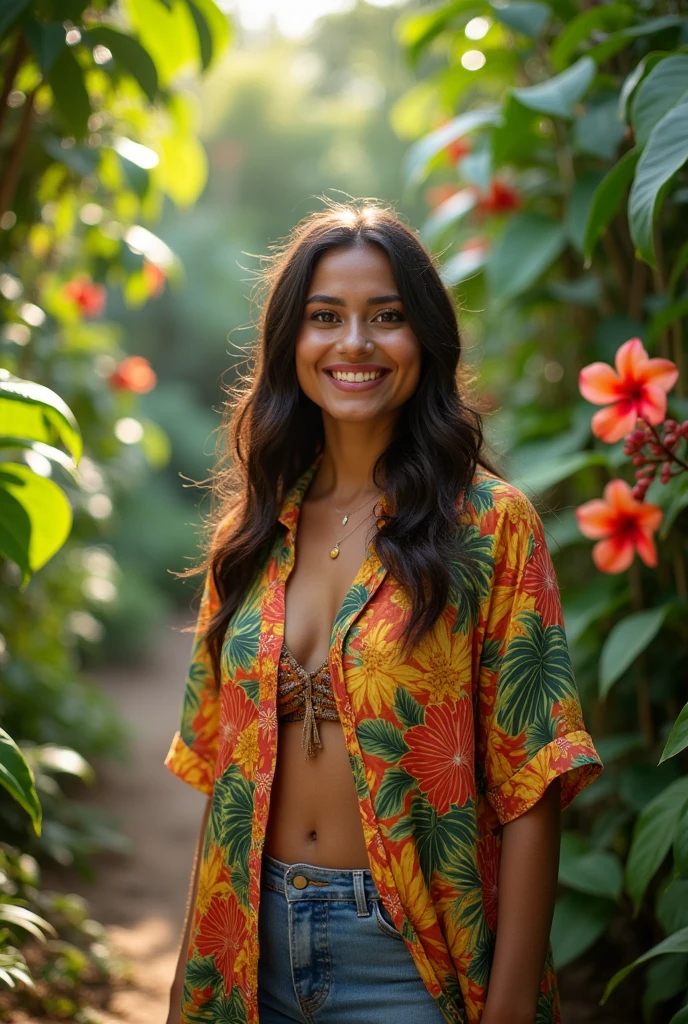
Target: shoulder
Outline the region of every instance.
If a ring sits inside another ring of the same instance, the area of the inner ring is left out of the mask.
[[[542,526],[540,516],[531,499],[516,485],[502,479],[483,467],[478,467],[470,484],[456,502],[459,522],[479,527],[480,533],[500,533],[507,527],[516,528],[521,526],[531,530],[539,530]]]

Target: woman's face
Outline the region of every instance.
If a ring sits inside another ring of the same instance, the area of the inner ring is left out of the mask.
[[[300,385],[307,396],[335,420],[355,422],[386,419],[408,400],[418,386],[421,364],[421,346],[404,316],[404,308],[386,253],[376,244],[360,248],[335,248],[327,251],[317,263],[308,293],[296,344],[296,370]]]

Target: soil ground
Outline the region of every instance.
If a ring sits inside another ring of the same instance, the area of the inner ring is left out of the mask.
[[[174,973],[186,904],[190,873],[205,797],[174,777],[162,764],[178,722],[183,681],[191,650],[192,634],[179,632],[189,622],[188,616],[180,615],[161,627],[153,658],[144,666],[103,668],[92,674],[96,682],[112,695],[131,730],[131,755],[128,765],[108,764],[99,768],[97,791],[87,797],[114,818],[132,843],[131,855],[98,857],[96,881],[88,882],[69,872],[44,873],[45,886],[82,895],[89,901],[89,915],[106,926],[115,951],[132,964],[132,983],[115,989],[106,1012],[100,1011],[104,1024],[165,1024],[169,987]],[[615,968],[595,957],[560,971],[564,1024],[638,1024],[642,1019],[637,1002],[600,1008],[597,1004],[605,981]],[[28,1017],[18,1017],[15,1024],[29,1024]]]

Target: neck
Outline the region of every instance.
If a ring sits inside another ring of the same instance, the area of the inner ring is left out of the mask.
[[[325,443],[323,457],[311,489],[311,498],[327,497],[342,508],[354,501],[362,501],[379,493],[379,489],[373,482],[372,473],[375,462],[388,445],[392,434],[393,423],[343,422],[324,415]]]

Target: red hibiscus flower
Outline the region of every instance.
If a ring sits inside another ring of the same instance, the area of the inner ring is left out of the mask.
[[[672,361],[664,358],[650,358],[639,338],[633,338],[621,345],[615,356],[616,371],[607,363],[595,362],[584,367],[579,374],[579,389],[583,397],[594,404],[607,406],[592,417],[592,429],[595,436],[607,443],[615,443],[634,428],[638,417],[642,417],[648,424],[657,425],[665,419],[667,403],[666,396],[678,379],[678,369]]]
[[[535,597],[535,607],[542,617],[544,625],[563,625],[558,584],[553,564],[549,552],[544,543],[539,543],[523,574],[522,585],[524,590]]]
[[[604,489],[604,499],[593,499],[575,510],[580,531],[587,537],[600,540],[592,549],[592,557],[598,569],[606,573],[619,573],[629,568],[637,551],[642,560],[651,568],[657,565],[657,552],[652,534],[659,528],[663,517],[661,509],[655,505],[636,500],[628,483],[618,478],[609,482]]]
[[[439,814],[445,814],[453,803],[461,807],[474,794],[473,783],[473,760],[474,756],[472,722],[469,712],[470,703],[444,701],[441,705],[427,705],[424,724],[408,728],[403,736],[410,750],[402,758],[400,763],[418,782],[419,787]]]
[[[131,356],[120,361],[108,380],[111,387],[115,390],[127,390],[141,394],[149,392],[156,384],[158,378],[146,358],[139,356]]]
[[[104,311],[106,300],[106,290],[102,285],[94,284],[87,275],[79,275],[65,285],[63,292],[66,297],[77,305],[83,316],[92,317],[100,315]]]
[[[223,686],[221,694],[219,737],[219,746],[216,770],[217,776],[221,775],[230,763],[239,738],[246,729],[250,726],[257,716],[255,705],[251,702],[237,680]]]
[[[213,898],[207,913],[202,916],[195,940],[195,944],[201,956],[213,955],[215,959],[215,966],[226,981],[232,978],[236,959],[243,946],[245,940],[246,924],[244,915],[239,907],[236,897],[232,894],[228,899]]]

